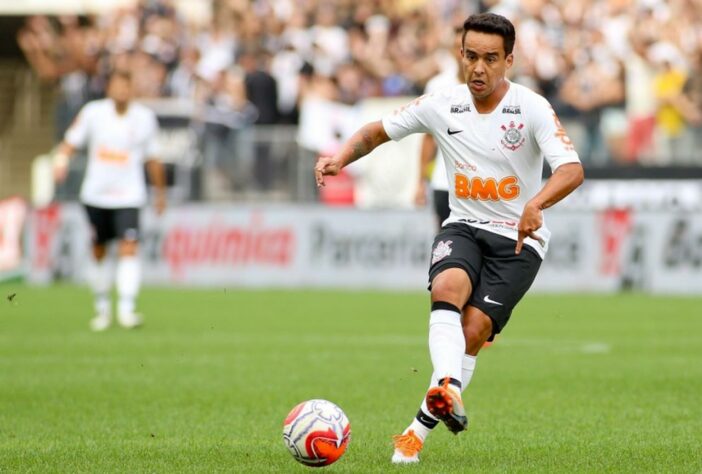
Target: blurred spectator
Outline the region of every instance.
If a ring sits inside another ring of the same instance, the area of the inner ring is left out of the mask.
[[[279,51],[275,53],[271,62],[271,74],[275,80],[277,88],[276,94],[278,99],[277,106],[279,114],[280,122],[288,124],[297,123],[299,110],[298,103],[300,84],[300,72],[304,64],[302,56],[290,43],[286,43]]]
[[[246,97],[256,108],[259,113],[255,123],[261,125],[270,125],[278,123],[278,102],[276,81],[266,69],[268,56],[265,52],[258,52],[249,50],[242,52],[238,60],[239,65],[243,68]],[[255,148],[254,177],[260,190],[270,190],[274,173],[273,164],[271,160],[270,148],[271,144],[263,141],[257,141]]]
[[[214,198],[223,190],[243,188],[252,176],[254,152],[244,130],[257,119],[258,113],[255,107],[247,100],[243,72],[239,69],[231,69],[218,72],[213,81],[203,84],[202,89],[199,93],[202,97],[200,101],[201,105],[197,117],[201,132],[201,140],[205,166],[206,179],[209,184],[205,189],[206,197]]]
[[[94,73],[97,60],[97,48],[89,41],[91,38],[85,29],[80,27],[76,17],[65,16],[59,17],[55,23],[42,15],[27,18],[26,26],[18,32],[18,43],[28,61],[42,80],[58,84],[58,99],[56,113],[56,140],[60,140],[76,114],[89,99],[88,92],[88,85],[90,74]]]
[[[224,20],[216,19],[212,23],[212,28],[199,34],[194,40],[199,54],[199,61],[197,67],[197,74],[208,81],[213,80],[220,72],[233,64],[234,56],[237,45],[237,41],[229,25]]]
[[[195,97],[197,82],[196,67],[200,58],[198,50],[192,47],[184,47],[180,52],[179,60],[176,66],[170,73],[166,81],[166,94],[176,98],[187,99]]]
[[[315,23],[310,29],[310,35],[312,44],[315,51],[313,65],[318,72],[327,76],[331,76],[339,65],[346,61],[348,57],[348,39],[346,31],[339,24],[339,19],[337,18],[335,6],[330,2],[321,2],[318,9]]]
[[[627,150],[627,160],[631,162],[639,160],[646,162],[652,161],[653,143],[656,121],[655,117],[656,105],[653,93],[654,69],[648,59],[648,49],[652,39],[632,33],[631,52],[625,64],[626,86],[626,109],[628,117],[629,127]]]
[[[238,59],[238,63],[241,67],[245,75],[246,98],[258,109],[258,117],[255,123],[260,124],[274,124],[278,122],[278,109],[277,86],[276,81],[267,70],[267,64],[268,54],[263,51],[249,51],[242,52]]]
[[[167,71],[165,64],[161,62],[155,57],[142,50],[140,50],[133,53],[130,57],[129,69],[133,71],[140,71],[133,79],[133,89],[136,96],[142,98],[154,98],[163,96],[165,92]]]
[[[565,76],[560,93],[560,97],[564,102],[577,110],[577,117],[585,128],[585,139],[581,146],[580,152],[581,160],[586,164],[605,164],[608,158],[608,151],[605,147],[604,139],[601,127],[601,121],[604,111],[609,107],[619,104],[623,99],[624,95],[621,66],[616,58],[612,56],[603,41],[602,33],[598,30],[582,31],[581,40],[590,47],[586,49],[574,48],[571,52],[571,57],[567,58],[571,65],[571,71]]]
[[[698,151],[702,149],[702,50],[697,52],[691,69],[683,89],[683,94],[680,101],[680,109],[689,125],[688,143],[686,149],[690,151],[690,158],[695,160],[695,164],[702,164],[702,158],[699,158]]]
[[[685,119],[679,105],[682,98],[682,93],[686,78],[685,73],[677,67],[668,59],[663,59],[658,66],[658,70],[654,78],[654,87],[655,97],[657,101],[656,122],[658,133],[658,164],[668,164],[674,161],[682,161],[684,156],[692,151],[686,150],[682,147],[684,143],[683,137],[685,133]]]

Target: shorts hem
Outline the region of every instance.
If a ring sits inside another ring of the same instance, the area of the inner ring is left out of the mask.
[[[429,283],[427,289],[431,291],[433,279],[441,272],[447,269],[452,268],[459,268],[465,271],[471,283],[471,287],[474,288],[475,284],[474,280],[466,266],[458,262],[447,262],[438,266],[430,272],[430,278]]]

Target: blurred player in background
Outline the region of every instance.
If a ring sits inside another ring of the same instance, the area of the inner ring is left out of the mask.
[[[112,288],[113,272],[106,256],[110,240],[118,240],[118,260],[115,273],[118,298],[117,319],[122,327],[133,328],[141,325],[142,319],[135,311],[135,302],[140,288],[141,270],[137,254],[139,235],[139,210],[148,200],[143,166],[146,161],[151,180],[156,188],[155,209],[160,215],[166,206],[165,175],[162,164],[156,159],[158,123],[155,114],[146,107],[132,102],[132,81],[129,73],[115,72],[110,77],[107,89],[107,98],[90,102],[84,106],[68,130],[54,158],[55,176],[58,181],[63,181],[67,175],[69,160],[78,148],[88,148],[88,163],[79,198],[85,207],[91,228],[94,265],[89,276],[89,281],[95,297],[95,316],[91,321],[91,328],[95,331],[105,330],[111,325],[112,317],[110,293]]]
[[[477,355],[485,341],[493,339],[506,325],[513,309],[532,284],[547,250],[550,233],[544,224],[542,212],[568,195],[583,182],[583,170],[572,143],[547,100],[529,89],[506,80],[505,73],[512,66],[515,31],[511,22],[502,16],[488,13],[470,16],[463,24],[462,65],[467,85],[449,87],[421,97],[380,121],[366,124],[348,140],[334,157],[320,157],[315,166],[317,186],[324,186],[324,175],[335,175],[344,167],[391,139],[398,140],[412,133],[431,133],[440,147],[451,182],[449,193],[450,215],[434,240],[429,276],[432,303],[429,327],[429,346],[433,369],[430,386],[416,416],[402,434],[395,437],[394,463],[416,463],[426,437],[441,420],[454,434],[465,430],[468,423],[461,396],[473,376]],[[543,186],[541,181],[544,156],[554,173]]]
[[[420,173],[415,200],[416,204],[422,206],[426,205],[428,192],[426,181],[430,175],[429,184],[432,194],[434,211],[439,229],[450,214],[449,201],[449,185],[443,158],[431,134],[425,134],[422,139],[420,151]],[[463,28],[462,24],[454,29],[454,41],[452,47],[452,52],[457,60],[455,66],[441,72],[429,80],[425,88],[425,94],[429,94],[447,87],[457,86],[465,83],[461,63],[461,57]]]

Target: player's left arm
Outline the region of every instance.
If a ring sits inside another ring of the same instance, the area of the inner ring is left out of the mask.
[[[150,137],[146,144],[146,168],[150,181],[154,188],[154,206],[158,216],[163,213],[167,204],[166,181],[166,175],[165,168],[162,162],[158,157],[159,153],[158,140],[158,122],[154,114],[151,121],[151,130]]]
[[[525,206],[520,219],[518,230],[518,239],[515,251],[516,255],[520,253],[523,246],[523,241],[526,236],[537,240],[541,240],[536,232],[543,224],[543,216],[542,211],[552,206],[564,198],[581,185],[584,180],[584,173],[582,164],[573,162],[559,166],[553,173],[544,186]]]
[[[161,215],[165,209],[167,204],[166,183],[166,177],[165,168],[162,162],[158,159],[154,157],[149,157],[146,162],[146,166],[150,181],[154,187],[154,206],[158,215]]]
[[[527,202],[522,213],[518,228],[518,238],[515,250],[516,255],[520,253],[526,236],[541,241],[537,231],[543,224],[543,216],[542,211],[554,205],[575,190],[584,180],[584,171],[573,144],[552,108],[545,99],[540,98],[539,102],[535,102],[531,111],[534,128],[534,136],[542,152],[554,172],[540,191]]]

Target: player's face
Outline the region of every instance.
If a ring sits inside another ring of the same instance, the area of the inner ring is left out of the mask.
[[[131,98],[132,89],[131,85],[131,81],[123,77],[115,76],[109,82],[107,93],[110,98],[119,104],[127,104]]]
[[[506,70],[513,64],[513,54],[505,55],[503,38],[499,35],[472,31],[467,32],[463,43],[462,60],[464,75],[471,93],[476,100],[487,99],[504,80]]]

